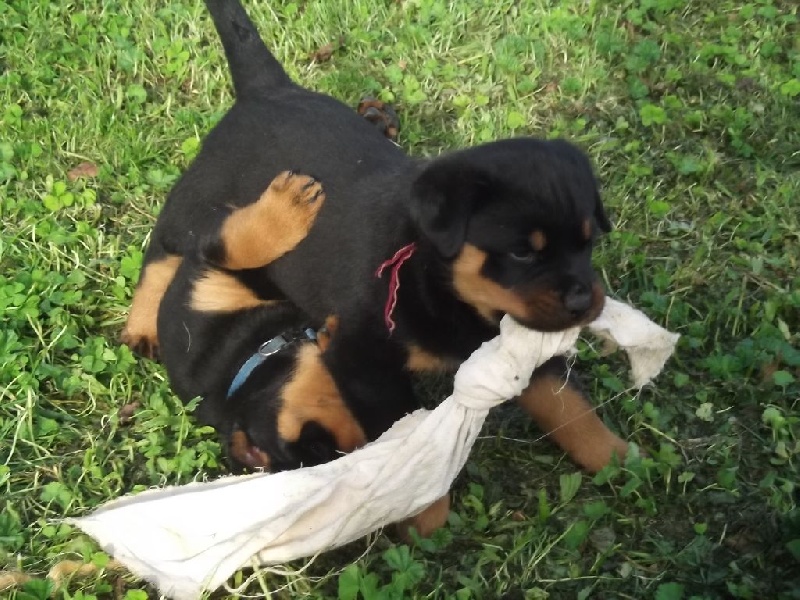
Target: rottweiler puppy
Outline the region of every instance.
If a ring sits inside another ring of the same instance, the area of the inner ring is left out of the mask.
[[[272,472],[324,463],[365,443],[364,433],[349,414],[343,418],[350,428],[325,427],[327,418],[341,419],[337,413],[347,411],[330,376],[321,364],[319,354],[326,346],[335,327],[335,317],[329,317],[320,331],[314,331],[311,319],[286,300],[274,285],[246,270],[232,271],[211,267],[195,252],[189,252],[177,266],[158,305],[158,343],[148,343],[145,348],[153,359],[158,352],[168,373],[173,390],[184,403],[201,396],[197,414],[200,421],[217,429],[233,470],[264,469]],[[259,262],[269,263],[295,247],[307,234],[325,197],[320,184],[310,177],[286,171],[278,175],[250,209],[271,235],[248,242],[258,246]],[[392,141],[399,131],[399,122],[392,106],[366,96],[355,110]],[[291,442],[282,437],[288,431]]]
[[[329,317],[319,333],[309,327],[311,320],[288,301],[269,281],[245,271],[227,271],[209,265],[196,253],[186,254],[160,303],[158,318],[159,349],[173,389],[183,402],[202,397],[196,413],[199,420],[217,429],[235,470],[260,468],[276,471],[314,465],[334,459],[339,452],[349,452],[365,442],[364,433],[350,415],[320,357],[335,329],[335,320]],[[277,176],[253,206],[270,226],[271,235],[259,247],[261,259],[271,262],[292,249],[305,237],[325,198],[320,184],[309,177],[285,171]],[[331,418],[351,425],[343,428],[328,422]]]
[[[604,293],[590,262],[596,236],[611,229],[588,158],[568,141],[525,138],[498,141],[427,160],[414,160],[338,100],[297,86],[267,49],[238,0],[206,0],[230,65],[237,102],[207,137],[198,156],[173,189],[155,226],[125,333],[128,344],[146,350],[158,341],[152,314],[183,256],[198,251],[204,260],[228,271],[249,271],[252,278],[269,283],[311,320],[320,323],[331,314],[339,316],[338,328],[321,358],[354,420],[371,441],[397,420],[418,407],[411,384],[413,371],[454,368],[484,341],[498,334],[498,320],[506,313],[525,326],[551,332],[591,322],[602,310]],[[577,463],[595,472],[627,448],[600,420],[559,357],[532,374],[530,385],[518,400],[523,407]],[[287,170],[309,173],[324,182],[326,199],[306,237],[290,252],[273,261],[262,248],[277,229],[257,207],[260,193],[275,176]],[[326,419],[332,429],[352,427],[341,420]]]

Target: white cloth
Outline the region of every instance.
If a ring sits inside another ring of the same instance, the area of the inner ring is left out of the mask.
[[[432,411],[419,410],[403,418],[377,440],[356,451],[324,465],[280,473],[225,477],[215,481],[154,490],[110,502],[86,517],[70,520],[134,573],[156,585],[163,594],[176,600],[193,600],[222,584],[238,569],[251,563],[276,564],[328,550],[359,538],[383,526],[413,516],[447,493],[465,462],[490,408],[520,394],[527,387],[531,372],[549,358],[572,351],[580,330],[544,334],[524,328],[505,316],[498,337],[481,345],[456,373],[453,394]],[[641,386],[657,374],[673,351],[678,336],[661,329],[636,309],[608,298],[602,316],[588,328],[614,341],[631,355],[635,384]]]

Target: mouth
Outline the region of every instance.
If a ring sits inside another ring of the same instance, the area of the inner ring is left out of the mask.
[[[591,287],[591,300],[587,308],[578,311],[567,308],[560,298],[560,294],[555,291],[542,292],[541,290],[528,296],[524,301],[525,309],[521,314],[515,311],[507,313],[517,322],[530,329],[543,332],[556,332],[587,325],[596,319],[602,311],[605,303],[605,292],[603,286],[598,282],[594,282]]]
[[[246,433],[240,429],[235,429],[231,434],[228,445],[229,456],[244,468],[252,470],[269,470],[271,466],[271,462],[269,456],[262,450],[252,443]]]

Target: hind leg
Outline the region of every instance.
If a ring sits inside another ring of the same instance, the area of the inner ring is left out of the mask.
[[[154,360],[158,359],[158,347],[157,322],[160,303],[182,260],[179,256],[167,254],[160,257],[146,260],[135,291],[130,312],[120,338],[122,342],[131,348],[136,353]]]
[[[306,237],[325,198],[321,184],[311,177],[286,171],[277,176],[257,201],[252,204],[236,209],[224,220],[220,233],[202,247],[203,255],[209,262],[230,270],[241,270],[263,267],[292,249]]]
[[[578,464],[590,472],[595,473],[611,462],[613,456],[623,459],[627,451],[627,443],[607,428],[585,396],[576,382],[564,376],[567,371],[566,361],[560,357],[549,361],[534,373],[529,386],[517,400],[521,406],[550,438],[565,451]]]
[[[413,539],[410,534],[410,529],[414,528],[420,537],[426,538],[431,536],[433,532],[442,527],[446,524],[450,510],[450,494],[447,493],[421,512],[400,522],[396,523],[397,533],[404,542],[411,543]]]

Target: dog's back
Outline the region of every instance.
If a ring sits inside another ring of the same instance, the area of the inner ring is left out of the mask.
[[[277,174],[286,170],[305,172],[324,182],[328,198],[328,207],[321,218],[338,221],[330,229],[350,227],[363,209],[352,205],[355,196],[365,203],[388,201],[385,187],[394,172],[408,168],[411,163],[403,151],[348,106],[329,96],[308,90],[292,82],[280,64],[269,51],[238,0],[206,0],[207,4],[225,51],[236,95],[236,103],[207,137],[199,154],[172,190],[161,214],[153,235],[154,244],[168,254],[184,255],[203,236],[216,231],[231,206],[244,206],[254,201]],[[176,237],[173,231],[187,231],[189,236]],[[362,190],[381,190],[381,195]]]

